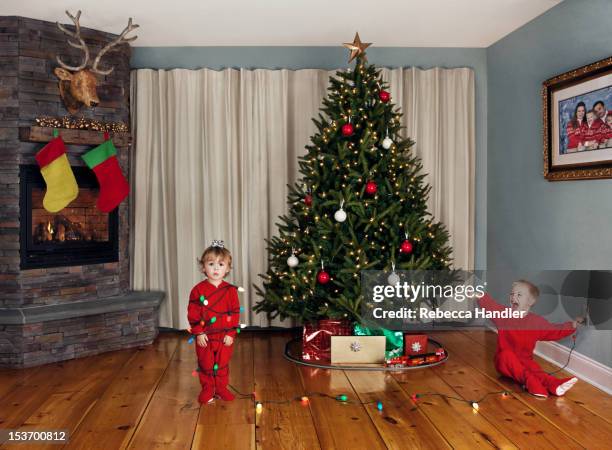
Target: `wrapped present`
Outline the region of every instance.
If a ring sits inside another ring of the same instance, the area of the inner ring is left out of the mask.
[[[331,336],[352,336],[352,327],[349,321],[337,319],[320,319],[316,324],[310,323],[306,323],[303,328],[302,349],[302,359],[305,361],[316,361],[329,362],[331,359]]]
[[[428,339],[427,335],[423,334],[415,334],[405,333],[403,339],[404,337],[404,355],[419,355],[423,354],[427,352],[427,345]]]
[[[403,333],[399,331],[394,331],[379,327],[368,327],[362,324],[355,324],[354,329],[354,334],[358,336],[385,336],[386,342],[385,359],[390,359],[394,357],[401,356],[403,353]]]
[[[331,360],[332,364],[382,364],[385,360],[385,348],[386,340],[384,336],[331,336]]]

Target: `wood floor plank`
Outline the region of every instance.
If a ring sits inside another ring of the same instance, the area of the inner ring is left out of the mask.
[[[475,449],[479,448],[510,449],[518,448],[510,439],[514,431],[507,429],[504,433],[492,424],[481,414],[473,414],[471,406],[466,403],[438,396],[426,396],[417,401],[418,406],[434,425],[443,433],[446,440],[455,448],[466,448]],[[461,398],[461,396],[439,377],[433,369],[418,369],[392,374],[408,395],[433,392],[448,396]]]
[[[178,340],[173,334],[161,334],[152,345],[138,349],[136,354],[117,374],[115,378],[93,408],[88,413],[65,448],[74,449],[122,449],[126,447],[149,401],[177,348]]]
[[[452,448],[442,435],[419,409],[413,405],[409,397],[402,389],[391,374],[380,371],[346,371],[346,374],[361,402],[365,404],[365,408],[378,431],[388,448],[395,449],[437,449]],[[379,411],[376,404],[380,400],[383,404],[383,411]]]
[[[585,408],[612,424],[612,396],[594,386],[586,382],[579,382],[563,397]],[[497,344],[497,334],[490,330],[474,330],[472,331],[461,331],[468,337],[484,346],[488,352],[494,352]],[[543,369],[550,372],[558,370],[559,367],[536,355],[535,360],[540,364]],[[554,376],[563,377],[575,376],[566,371],[560,371]]]
[[[301,449],[312,450],[320,448],[319,442],[311,413],[310,408],[293,399],[304,394],[297,369],[294,365],[283,357],[284,347],[289,338],[287,334],[274,333],[267,336],[254,335],[254,368],[255,390],[258,400],[262,401],[264,405],[263,411],[256,415],[256,447],[264,449]],[[285,401],[289,402],[277,403],[269,403],[268,401]]]
[[[35,373],[35,369],[14,369],[16,370],[6,369],[7,370],[2,369],[0,372],[0,400],[9,393],[17,389],[25,383],[27,379]]]
[[[213,404],[203,405],[200,409],[192,448],[209,450],[222,449],[255,449],[255,412],[252,400],[239,398],[238,394],[233,402],[217,400]],[[254,383],[253,362],[254,358],[253,347],[253,333],[242,333],[236,338],[234,351],[230,365],[230,384],[239,391],[246,394],[254,392]],[[192,378],[196,391],[196,402],[200,389],[199,380]],[[196,360],[193,348],[192,351],[192,364],[195,368]]]
[[[540,399],[523,392],[520,386],[508,379],[499,376],[494,366],[493,357],[489,350],[473,341],[462,333],[453,331],[433,335],[434,339],[438,339],[454,354],[464,363],[476,369],[494,383],[503,388],[519,392],[515,397],[547,420],[568,437],[587,448],[597,448],[604,443],[612,442],[612,427],[599,416],[563,397],[553,397],[546,399]]]
[[[20,431],[52,430],[67,429],[72,433],[111,382],[114,376],[135,354],[136,350],[124,350],[96,356],[88,359],[89,364],[85,370],[63,370],[62,385],[52,387],[53,391],[23,423],[19,428]],[[38,444],[36,449],[57,448],[57,444],[48,443],[48,445]],[[4,448],[22,448],[21,443]]]
[[[130,441],[128,448],[135,449],[148,448],[185,449],[191,446],[200,408],[197,399],[199,392],[199,385],[192,374],[195,365],[194,344],[189,344],[186,335],[177,335],[178,347],[150,401],[148,406]]]
[[[452,331],[431,334],[449,349],[450,359],[441,366],[400,373],[335,371],[298,366],[283,358],[284,345],[290,336],[286,333],[243,333],[238,339],[231,365],[230,383],[244,393],[255,392],[264,405],[263,412],[257,416],[251,399],[220,402],[201,407],[197,404],[198,380],[190,375],[195,365],[194,347],[177,335],[162,334],[153,346],[111,353],[18,371],[2,370],[0,374],[4,395],[0,396],[0,427],[26,430],[67,428],[72,431],[71,442],[64,448],[101,449],[145,448],[242,449],[303,449],[458,448],[545,449],[606,448],[612,440],[612,427],[600,415],[610,415],[599,406],[608,404],[609,396],[581,382],[564,398],[538,399],[524,393],[510,381],[499,377],[492,363],[496,336],[482,332]],[[436,392],[471,400],[502,389],[519,391],[508,398],[495,394],[481,402],[478,413],[464,402],[425,395],[413,405],[410,393]],[[310,403],[302,405],[297,398],[310,392]],[[349,403],[335,401],[335,395],[348,394]],[[375,403],[380,400],[384,410],[378,411]],[[292,399],[289,403],[273,403]]]
[[[20,428],[53,394],[75,392],[75,385],[82,386],[83,379],[92,366],[112,364],[118,359],[129,353],[129,349],[127,353],[121,352],[116,352],[80,359],[46,365],[39,367],[21,370],[33,372],[18,384],[0,400],[0,425],[4,428]]]
[[[527,405],[521,401],[520,395],[512,395],[505,398],[500,393],[490,395],[480,402],[478,412],[472,411],[472,414],[482,415],[499,430],[503,433],[511,433],[512,440],[519,448],[538,449],[577,449],[582,448],[568,433],[564,433]],[[456,391],[461,398],[470,401],[479,400],[489,393],[504,390],[497,383],[474,368],[468,365],[458,357],[453,354],[444,364],[431,369]]]
[[[328,370],[303,366],[298,368],[304,390],[308,394],[310,407],[320,443],[323,449],[335,449],[342,450],[347,448],[354,449],[385,449],[386,447],[368,414],[360,403],[343,403],[336,400],[336,396],[344,394],[352,398],[358,398],[344,372],[339,370]]]

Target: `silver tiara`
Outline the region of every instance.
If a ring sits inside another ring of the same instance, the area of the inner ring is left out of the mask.
[[[213,240],[211,244],[211,247],[215,247],[223,249],[224,247],[224,241],[222,240]]]

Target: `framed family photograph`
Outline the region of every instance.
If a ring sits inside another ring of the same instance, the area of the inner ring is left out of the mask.
[[[612,57],[559,75],[545,81],[542,89],[544,140],[543,154],[544,158],[544,175],[549,181],[583,179],[612,178]]]

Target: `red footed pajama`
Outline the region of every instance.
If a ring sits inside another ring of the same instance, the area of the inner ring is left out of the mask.
[[[233,400],[234,396],[227,388],[229,380],[229,365],[233,351],[233,344],[227,347],[223,342],[226,335],[235,339],[239,325],[240,307],[236,287],[224,281],[217,288],[206,280],[193,287],[191,292],[188,310],[188,319],[191,326],[191,333],[195,335],[206,334],[208,338],[208,344],[204,347],[196,345],[196,353],[198,361],[199,378],[202,388],[199,398],[200,403],[206,403],[216,395],[223,400]]]

